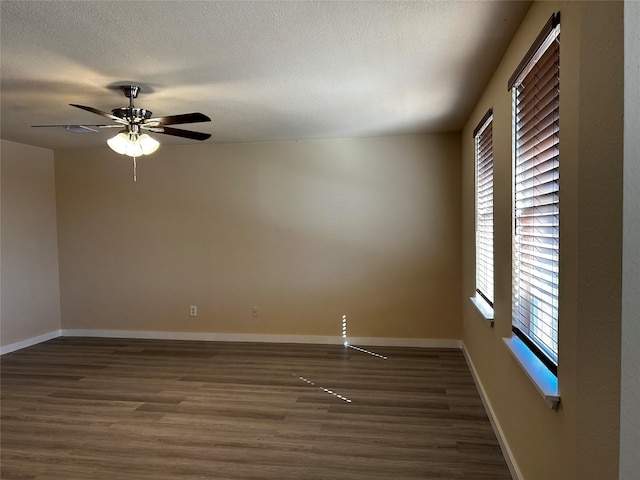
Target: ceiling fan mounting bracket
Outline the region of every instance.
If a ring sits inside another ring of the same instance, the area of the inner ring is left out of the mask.
[[[137,98],[140,88],[139,86],[133,85],[121,85],[120,88],[124,94],[126,98]]]

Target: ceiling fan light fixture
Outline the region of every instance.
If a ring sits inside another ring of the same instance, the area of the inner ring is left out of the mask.
[[[146,134],[142,134],[121,132],[107,141],[108,146],[114,151],[119,154],[123,154],[132,157],[137,157],[154,153],[160,145],[158,141]]]

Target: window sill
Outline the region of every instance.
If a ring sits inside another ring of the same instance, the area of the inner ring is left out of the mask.
[[[494,321],[494,313],[492,308],[487,304],[484,301],[480,300],[476,297],[470,297],[471,301],[479,312],[490,326],[493,327]]]
[[[560,398],[558,390],[558,383],[557,378],[519,338],[513,336],[511,337],[503,338],[503,341],[517,362],[523,369],[538,391],[542,396],[549,407],[555,410],[560,402]]]

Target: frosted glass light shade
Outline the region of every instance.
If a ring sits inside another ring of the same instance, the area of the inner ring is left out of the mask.
[[[125,154],[127,145],[129,144],[129,139],[127,134],[123,133],[119,133],[107,141],[108,146],[114,151],[119,154]]]
[[[148,155],[154,153],[159,147],[160,143],[145,133],[139,136],[138,140],[141,147],[144,155]]]
[[[108,146],[117,153],[133,157],[148,155],[156,151],[160,145],[158,141],[146,134],[138,135],[121,132],[107,141]]]
[[[125,151],[125,155],[133,157],[143,156],[143,151],[141,146],[139,142],[134,140],[130,140],[126,146]]]

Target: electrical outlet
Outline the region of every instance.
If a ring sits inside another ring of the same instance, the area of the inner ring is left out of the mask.
[[[190,306],[189,314],[192,318],[193,317],[197,316],[197,306],[193,305]]]
[[[259,307],[255,306],[252,309],[252,317],[258,317],[259,315]]]

